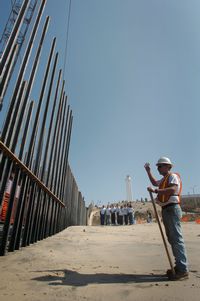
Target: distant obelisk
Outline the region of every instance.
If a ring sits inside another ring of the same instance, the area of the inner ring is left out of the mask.
[[[132,192],[132,188],[131,179],[130,175],[127,175],[125,180],[126,182],[126,186],[127,200],[129,202],[133,201]]]

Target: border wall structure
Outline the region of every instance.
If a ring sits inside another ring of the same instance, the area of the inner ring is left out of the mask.
[[[67,95],[65,91],[65,82],[62,76],[62,70],[57,67],[59,54],[56,50],[56,38],[53,38],[47,55],[41,83],[35,94],[38,94],[37,99],[33,100],[31,95],[34,88],[35,80],[50,19],[47,15],[44,24],[40,25],[45,5],[47,0],[40,0],[35,11],[36,15],[16,78],[12,80],[11,95],[8,100],[7,114],[0,113],[0,118],[4,120],[1,130],[0,139],[0,256],[24,247],[55,234],[72,225],[87,225],[87,210],[83,196],[79,190],[68,161],[69,150],[73,119],[72,110],[68,104]],[[3,95],[1,102],[2,106],[6,105],[4,95],[5,87],[9,85],[11,67],[16,59],[17,47],[17,38],[27,10],[31,0],[24,0],[0,60],[0,95]],[[38,26],[42,26],[40,35],[38,35]],[[36,49],[34,55],[32,52],[33,44]]]

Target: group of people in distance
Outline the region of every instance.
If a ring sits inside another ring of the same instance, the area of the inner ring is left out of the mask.
[[[127,203],[129,204],[119,205],[117,204],[116,206],[112,204],[113,205],[107,205],[105,208],[104,204],[100,210],[100,217],[101,225],[128,225],[128,224],[132,225],[135,223],[134,214],[134,210],[131,203]]]

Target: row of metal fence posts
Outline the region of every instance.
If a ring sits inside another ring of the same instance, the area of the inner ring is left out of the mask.
[[[84,200],[68,164],[68,157],[73,118],[71,109],[67,103],[67,97],[64,89],[65,83],[62,79],[62,72],[61,68],[55,81],[55,77],[58,58],[58,51],[54,56],[56,38],[53,39],[46,65],[35,113],[33,117],[33,101],[29,99],[35,79],[42,49],[50,18],[46,18],[30,72],[28,81],[24,79],[26,70],[46,0],[41,0],[34,25],[30,36],[13,90],[1,135],[0,144],[1,153],[0,162],[0,207],[2,211],[0,247],[0,255],[5,255],[6,250],[12,251],[28,245],[58,232],[70,225],[86,224],[86,209]],[[9,75],[10,66],[15,56],[16,39],[19,29],[14,29],[0,62],[0,92],[4,91]],[[30,1],[24,1],[21,11],[25,14],[25,7]],[[15,22],[20,26],[18,20]],[[10,188],[9,192],[5,189]]]

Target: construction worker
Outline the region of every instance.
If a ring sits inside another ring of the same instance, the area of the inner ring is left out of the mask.
[[[172,270],[167,270],[167,275],[169,280],[180,280],[187,279],[189,276],[187,258],[186,252],[185,245],[182,233],[181,224],[182,211],[180,205],[180,199],[182,184],[179,174],[171,172],[172,164],[169,158],[165,157],[161,157],[156,164],[158,171],[163,177],[161,180],[156,180],[151,172],[150,164],[148,163],[145,164],[145,168],[152,185],[157,187],[159,187],[155,189],[151,187],[147,188],[149,192],[155,193],[157,194],[156,201],[162,208],[162,218],[168,240],[171,246],[172,250],[175,260],[175,276],[172,272]]]

